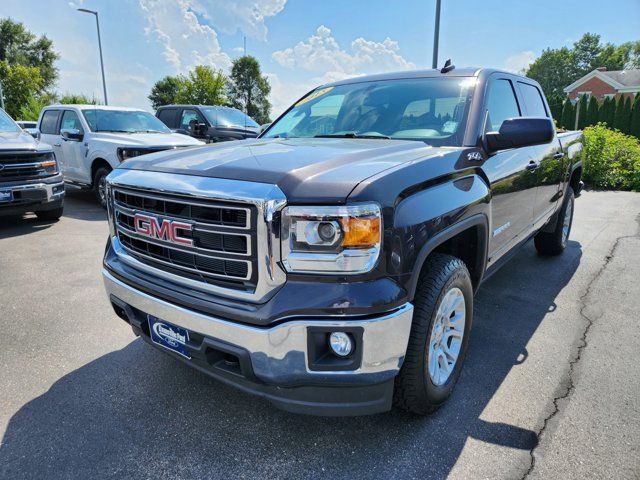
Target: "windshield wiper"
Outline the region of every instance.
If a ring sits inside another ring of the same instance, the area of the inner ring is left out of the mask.
[[[108,129],[99,129],[94,131],[99,132],[103,132],[122,133],[135,133],[129,130]]]
[[[314,138],[347,138],[368,139],[390,139],[390,137],[382,134],[376,135],[360,135],[353,132],[348,132],[340,134],[319,134],[314,136]]]

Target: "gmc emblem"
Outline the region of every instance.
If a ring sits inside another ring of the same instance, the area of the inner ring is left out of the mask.
[[[184,237],[179,234],[178,230],[187,231],[192,231],[193,228],[191,224],[177,221],[172,221],[168,219],[163,219],[160,223],[158,218],[140,214],[135,214],[134,219],[134,228],[137,233],[146,237],[158,239],[177,244],[187,246],[193,246],[193,239]]]

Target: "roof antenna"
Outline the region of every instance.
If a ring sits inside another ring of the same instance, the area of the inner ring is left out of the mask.
[[[440,71],[442,73],[447,73],[451,71],[455,68],[455,65],[452,64],[451,59],[447,59],[444,66]]]

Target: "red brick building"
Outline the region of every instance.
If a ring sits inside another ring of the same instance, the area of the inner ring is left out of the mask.
[[[602,101],[607,97],[612,97],[617,100],[620,96],[630,97],[632,101],[635,95],[640,94],[640,69],[616,71],[608,71],[602,67],[592,71],[565,88],[564,91],[571,100],[575,100],[578,96],[585,94],[589,96],[594,96],[598,101]]]

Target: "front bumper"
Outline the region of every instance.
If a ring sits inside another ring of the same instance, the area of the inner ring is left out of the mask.
[[[60,174],[38,181],[8,182],[0,183],[0,189],[5,190],[11,190],[13,193],[14,200],[6,203],[0,203],[0,215],[10,215],[28,212],[44,211],[58,208],[62,205],[65,194],[65,189],[62,177]]]
[[[103,277],[108,296],[117,314],[131,324],[135,332],[150,342],[147,318],[149,314],[188,330],[191,335],[187,347],[192,359],[187,360],[167,350],[171,355],[220,380],[267,399],[277,406],[288,411],[321,415],[355,415],[376,413],[388,410],[391,406],[393,382],[404,360],[412,321],[413,306],[408,303],[388,313],[373,317],[350,317],[308,318],[285,321],[269,328],[250,326],[199,313],[164,301],[135,289],[103,270]],[[356,369],[316,369],[310,366],[312,351],[311,332],[319,329],[342,329],[359,332],[360,357]]]

